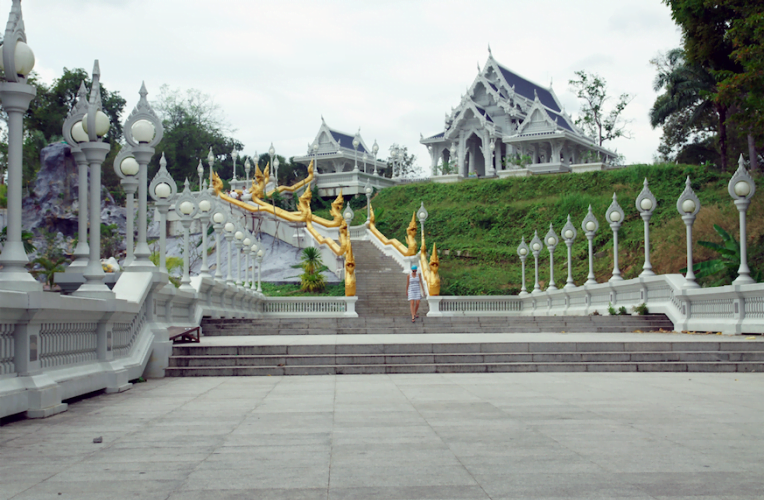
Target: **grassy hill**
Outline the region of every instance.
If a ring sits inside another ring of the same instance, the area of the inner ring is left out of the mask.
[[[573,248],[573,276],[576,284],[583,284],[588,273],[587,241],[580,225],[590,204],[601,226],[594,241],[596,278],[600,283],[609,279],[612,268],[612,232],[604,219],[614,191],[626,215],[619,234],[619,266],[625,279],[636,277],[641,272],[644,258],[643,223],[634,205],[646,177],[659,204],[651,220],[651,260],[655,273],[676,273],[686,265],[685,242],[685,227],[676,209],[676,201],[684,189],[685,178],[689,175],[702,206],[694,226],[693,240],[722,242],[712,227],[716,223],[737,236],[739,231],[737,211],[726,189],[731,175],[708,171],[700,167],[683,165],[635,165],[620,170],[579,174],[548,175],[523,178],[469,180],[454,184],[422,183],[384,189],[374,197],[372,204],[378,213],[377,226],[387,236],[404,240],[406,226],[422,200],[430,214],[425,226],[428,249],[436,242],[441,258],[442,295],[513,294],[520,290],[521,266],[516,251],[523,235],[529,243],[536,229],[543,240],[551,222],[558,236],[569,214],[579,233]],[[753,269],[764,267],[764,194],[756,194],[748,211],[749,261]],[[564,285],[567,275],[567,248],[562,241],[555,251],[555,279],[558,286]],[[549,278],[549,254],[545,247],[540,254],[540,281],[544,288]],[[697,244],[694,248],[696,262],[715,258],[718,254]],[[533,257],[528,257],[526,284],[530,291],[533,285]],[[365,220],[365,211],[357,210],[357,215]]]

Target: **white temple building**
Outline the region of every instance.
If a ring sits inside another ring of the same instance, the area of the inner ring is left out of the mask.
[[[481,71],[478,66],[478,75],[457,106],[446,116],[444,131],[427,138],[422,137],[420,142],[428,147],[431,157],[434,180],[451,181],[470,176],[485,177],[519,176],[523,175],[606,169],[617,154],[600,146],[575,125],[572,118],[564,110],[552,88],[539,85],[500,65],[493,57],[489,49],[489,58]],[[445,161],[449,163],[453,171],[444,176],[438,167]],[[523,158],[528,164],[521,166]]]
[[[386,159],[377,159],[380,149],[375,140],[370,148],[360,134],[360,127],[356,134],[349,134],[329,127],[322,116],[322,122],[314,141],[310,143],[304,156],[294,156],[293,161],[307,165],[313,160],[315,167],[314,172],[320,196],[335,196],[342,190],[343,195],[363,194],[367,185],[373,188],[379,189],[397,184],[394,180],[383,176],[388,166]]]

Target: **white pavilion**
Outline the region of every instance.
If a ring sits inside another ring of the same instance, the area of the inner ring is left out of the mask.
[[[552,88],[539,85],[500,65],[493,57],[489,48],[489,58],[481,71],[478,66],[478,75],[457,106],[446,116],[444,131],[427,138],[422,137],[420,142],[428,147],[432,162],[433,180],[444,182],[453,181],[466,177],[491,177],[522,176],[534,174],[589,171],[611,168],[610,164],[617,154],[600,146],[575,125],[571,117],[564,110]],[[436,167],[446,160],[454,170],[445,176]],[[525,156],[528,164],[523,166],[511,162]]]
[[[350,134],[330,128],[322,116],[319,130],[313,142],[309,144],[305,156],[294,156],[293,161],[307,165],[313,160],[315,166],[314,173],[320,196],[336,196],[341,189],[343,195],[364,194],[366,186],[378,189],[395,185],[395,180],[383,176],[388,166],[387,161],[377,158],[380,150],[376,142],[369,148],[360,134],[360,127],[356,134]]]

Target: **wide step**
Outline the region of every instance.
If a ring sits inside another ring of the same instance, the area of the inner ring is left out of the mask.
[[[175,347],[166,372],[167,376],[229,376],[418,373],[463,373],[576,371],[593,372],[755,372],[764,371],[764,342],[527,342],[350,344],[302,345],[218,346],[191,345]]]

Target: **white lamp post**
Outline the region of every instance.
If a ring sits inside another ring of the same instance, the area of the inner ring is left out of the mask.
[[[215,156],[212,150],[211,145],[209,151],[207,158],[209,169],[209,192],[210,194],[214,193],[213,182],[213,168],[215,160]]]
[[[251,169],[251,163],[249,158],[247,158],[245,162],[245,168],[246,182],[245,189],[249,182],[249,177]]]
[[[245,234],[245,237],[242,242],[242,249],[245,263],[244,266],[244,276],[242,286],[246,289],[250,288],[249,280],[250,260],[250,252],[252,241],[249,234]]]
[[[372,152],[374,157],[374,175],[379,175],[377,167],[377,156],[379,149],[376,138],[372,148]]]
[[[686,185],[685,189],[677,202],[677,209],[680,214],[686,226],[687,267],[685,278],[684,288],[698,288],[699,286],[696,281],[693,266],[692,231],[692,226],[700,207],[700,202],[691,187],[689,175],[686,180]]]
[[[88,136],[82,128],[82,118],[87,114],[88,102],[87,89],[83,80],[80,86],[76,103],[69,112],[63,126],[62,134],[69,146],[78,168],[78,242],[74,252],[75,260],[67,267],[66,272],[83,271],[89,260],[89,247],[87,239],[88,233],[88,175],[89,167],[86,157],[79,146],[80,142],[88,141]],[[128,245],[127,249],[129,260],[132,260],[133,250],[132,245]],[[128,194],[128,203],[131,202],[132,194]],[[125,259],[125,267],[130,263]],[[127,192],[128,186],[123,184]],[[132,226],[132,218],[129,217],[130,222]]]
[[[0,81],[0,98],[3,108],[8,115],[7,200],[8,217],[7,226],[7,235],[0,258],[0,290],[39,291],[42,287],[25,268],[29,261],[22,242],[22,166],[23,144],[23,117],[36,93],[36,88],[27,83],[27,76],[33,68],[35,60],[33,52],[26,43],[20,0],[13,0],[2,48],[2,71],[0,75],[5,77]]]
[[[199,179],[199,191],[201,192],[203,188],[203,181],[204,169],[201,158],[199,161],[197,168],[197,172]]]
[[[166,266],[166,217],[172,200],[177,192],[177,187],[175,182],[166,169],[167,163],[163,152],[160,162],[160,168],[149,186],[149,192],[160,214],[160,222],[159,233],[160,237],[159,266],[159,272],[166,274],[168,272]]]
[[[366,225],[368,226],[370,223],[370,210],[371,208],[370,203],[370,199],[373,192],[373,189],[368,180],[364,190],[367,200],[367,218]]]
[[[729,194],[734,199],[734,203],[739,212],[740,238],[740,264],[738,272],[738,276],[733,282],[733,284],[746,284],[755,283],[755,281],[750,275],[750,270],[747,263],[747,240],[746,213],[751,199],[755,192],[756,188],[754,180],[747,171],[744,164],[744,159],[741,153],[739,160],[739,167],[730,180],[728,187]]]
[[[83,130],[88,136],[88,141],[79,144],[90,166],[90,215],[89,246],[90,254],[88,264],[83,274],[86,280],[84,284],[80,286],[74,295],[93,298],[107,299],[113,297],[114,293],[103,282],[105,275],[100,262],[100,253],[101,193],[101,166],[111,148],[111,144],[103,142],[103,138],[109,130],[110,124],[108,117],[102,110],[100,87],[100,69],[97,59],[94,64],[93,75],[93,82],[90,94],[87,114],[82,121]]]
[[[538,236],[537,231],[534,232],[534,237],[531,242],[531,250],[534,257],[535,263],[535,281],[534,288],[532,293],[540,293],[541,289],[539,283],[539,275],[538,260],[539,254],[542,248],[542,243]]]
[[[260,242],[253,238],[252,243],[252,247],[248,250],[250,250],[250,255],[252,259],[252,280],[250,283],[249,288],[257,292],[257,279],[255,275],[255,269],[257,266],[257,253],[260,249]]]
[[[655,197],[648,188],[648,182],[645,177],[643,185],[643,189],[637,198],[635,203],[638,211],[644,222],[644,235],[645,261],[643,266],[643,270],[640,276],[651,276],[655,274],[652,270],[650,259],[649,222],[654,211],[657,207],[657,201]]]
[[[257,291],[261,293],[262,292],[261,283],[261,273],[262,263],[264,258],[265,252],[261,246],[257,253],[258,264],[257,275]]]
[[[223,227],[228,249],[227,256],[227,273],[226,284],[230,286],[234,286],[235,282],[232,275],[232,251],[235,227],[234,222],[227,222]]]
[[[275,149],[273,145],[273,143],[271,143],[268,152],[270,159],[270,163],[274,176],[276,180],[276,185],[278,185],[278,179],[277,170],[276,172],[277,167],[274,164]]]
[[[495,175],[495,169],[494,165],[495,165],[494,159],[495,149],[496,148],[495,139],[491,139],[489,142],[490,162],[485,162],[490,166],[486,170],[486,177]]]
[[[232,182],[236,182],[237,181],[236,176],[236,161],[238,157],[238,152],[234,148],[231,154],[231,155],[231,156],[233,164],[232,175]]]
[[[613,201],[606,212],[606,217],[613,232],[614,250],[614,267],[610,281],[619,281],[623,280],[618,265],[618,232],[624,218],[624,211],[617,202],[616,194],[614,192]]]
[[[550,228],[548,232],[545,236],[545,242],[548,250],[550,254],[550,282],[547,287],[547,291],[552,290],[558,290],[555,283],[554,278],[554,271],[553,254],[556,247],[559,242],[559,239],[555,232],[551,223],[550,224]]]
[[[139,181],[137,177],[141,168],[132,153],[132,148],[126,144],[120,151],[116,157],[114,163],[114,169],[126,194],[126,257],[122,266],[126,268],[131,265],[134,259],[134,229],[133,225],[134,213],[134,195],[138,187]]]
[[[348,203],[342,213],[344,219],[348,226],[348,228],[351,224],[351,223],[354,218],[354,212],[352,208],[349,203]]]
[[[244,233],[241,227],[237,225],[236,230],[234,234],[236,251],[236,273],[234,282],[237,287],[242,287],[241,270],[242,264],[241,260],[243,243],[244,237]]]
[[[530,250],[524,240],[524,237],[522,237],[522,241],[517,250],[518,256],[520,257],[522,268],[522,283],[521,290],[519,295],[522,296],[528,295],[525,283],[525,267],[527,256]]]
[[[424,206],[423,201],[420,202],[420,207],[417,212],[417,217],[420,223],[421,231],[422,238],[424,238],[424,224],[428,217],[428,212]]]
[[[212,209],[215,203],[211,195],[206,190],[202,190],[197,199],[199,210],[202,234],[202,264],[199,275],[202,277],[211,278],[208,265],[207,250],[208,246],[207,241],[207,233],[211,217],[213,213]]]
[[[138,218],[138,239],[133,262],[127,270],[139,272],[156,271],[156,267],[149,260],[150,250],[146,241],[147,221],[147,208],[148,164],[155,151],[155,147],[161,140],[163,136],[163,129],[162,122],[151,107],[147,99],[147,90],[143,82],[139,93],[140,97],[139,101],[124,124],[123,133],[126,142],[132,147],[134,156],[139,164],[139,182],[138,193],[139,197]]]
[[[278,172],[280,164],[279,158],[276,156],[273,161],[274,179],[275,186],[278,186],[279,181],[278,178]]]
[[[354,137],[352,143],[355,152],[354,155],[354,167],[353,172],[359,172],[357,160],[358,158],[358,148],[360,144],[359,137],[359,133],[357,133]],[[360,128],[359,131],[360,133]]]
[[[223,277],[221,263],[221,256],[222,252],[221,245],[221,237],[224,227],[227,222],[227,217],[226,213],[223,209],[222,205],[218,202],[215,207],[214,214],[212,217],[213,225],[215,231],[216,247],[216,271],[214,276],[217,281],[223,281]]]
[[[190,284],[189,253],[190,228],[194,218],[199,211],[199,207],[195,198],[191,192],[189,180],[186,178],[183,192],[175,201],[175,211],[180,220],[184,230],[183,251],[183,262],[184,266],[180,289],[185,291],[194,292],[195,290]]]
[[[369,157],[367,152],[364,152],[363,157],[363,169],[364,173],[368,173],[367,170],[367,165],[368,159]]]
[[[570,215],[568,215],[567,222],[562,231],[562,235],[567,247],[567,268],[568,272],[566,284],[563,289],[570,289],[577,288],[572,277],[572,246],[577,235],[577,231],[571,221]]]
[[[317,155],[319,148],[319,144],[317,139],[312,145],[312,149],[314,157],[314,179],[317,174],[318,174]]]
[[[582,222],[582,228],[584,231],[588,241],[589,271],[585,285],[597,284],[597,282],[593,270],[593,239],[599,227],[599,223],[593,213],[591,205],[589,204],[588,213]]]

